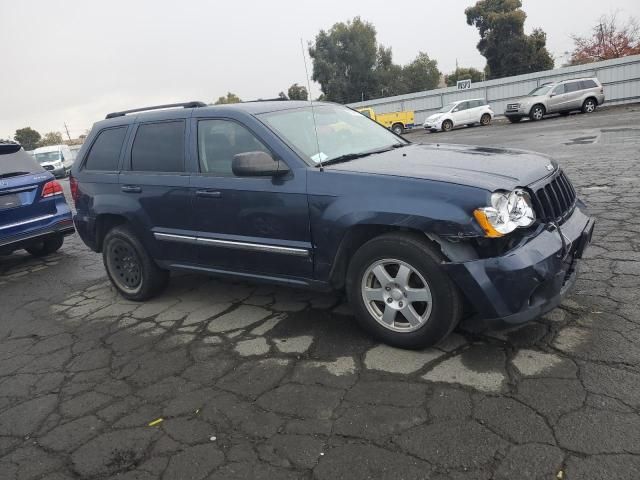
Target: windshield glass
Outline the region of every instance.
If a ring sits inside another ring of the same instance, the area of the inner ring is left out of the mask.
[[[342,106],[334,105],[319,105],[314,107],[315,117],[315,127],[311,107],[272,112],[260,115],[261,120],[270,127],[302,157],[309,165],[314,165],[346,155],[356,155],[381,149],[390,148],[395,145],[404,145],[409,143],[400,139],[387,129],[365,117],[361,113]],[[317,127],[317,142],[314,134]]]
[[[35,158],[39,163],[54,162],[60,160],[60,154],[61,153],[53,151],[55,152],[47,152],[37,153],[35,154]]]
[[[446,113],[450,111],[455,105],[455,103],[450,103],[441,108],[438,112],[439,113]]]
[[[541,86],[536,88],[529,93],[529,96],[537,96],[544,95],[548,93],[552,87],[552,85],[543,85]]]

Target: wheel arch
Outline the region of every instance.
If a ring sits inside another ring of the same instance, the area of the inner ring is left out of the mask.
[[[102,251],[104,239],[107,233],[116,226],[125,225],[131,225],[131,223],[125,215],[117,214],[106,213],[97,215],[95,222],[95,245],[97,253]]]

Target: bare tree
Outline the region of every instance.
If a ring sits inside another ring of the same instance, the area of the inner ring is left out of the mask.
[[[602,15],[594,27],[590,36],[583,37],[575,35],[571,36],[576,46],[568,64],[575,65],[622,57],[630,55],[640,54],[640,25],[634,17],[630,17],[623,24],[618,17],[618,12],[608,15]]]

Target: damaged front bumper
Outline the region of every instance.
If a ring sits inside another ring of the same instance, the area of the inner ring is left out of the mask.
[[[591,239],[595,222],[587,213],[582,203],[578,202],[571,216],[560,226],[548,225],[535,236],[502,256],[447,264],[443,265],[474,308],[475,315],[464,323],[471,328],[494,328],[514,326],[534,319],[557,307],[575,282],[577,265]]]

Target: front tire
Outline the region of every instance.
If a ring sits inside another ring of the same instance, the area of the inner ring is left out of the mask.
[[[392,130],[396,135],[400,135],[403,133],[404,129],[402,124],[398,123],[397,123],[392,126]]]
[[[166,287],[169,277],[169,272],[158,267],[148,253],[143,245],[128,226],[117,226],[106,234],[103,244],[103,261],[108,275],[112,283],[125,298],[136,301],[144,301],[157,295]]]
[[[61,235],[56,235],[56,236],[41,240],[35,244],[29,247],[25,248],[28,253],[35,257],[43,257],[51,254],[59,250],[62,246],[65,238]]]
[[[545,109],[542,105],[538,104],[539,105],[534,105],[531,110],[529,116],[531,121],[537,121],[542,120],[545,114]]]
[[[486,113],[482,115],[480,121],[481,126],[488,126],[491,122],[491,115],[487,113]]]
[[[442,131],[447,132],[451,131],[453,128],[453,123],[452,121],[447,119],[442,122],[442,126],[441,127]]]
[[[347,275],[347,294],[361,326],[373,336],[385,343],[396,347],[414,349],[435,345],[443,339],[455,328],[462,314],[463,302],[457,288],[441,268],[442,255],[418,235],[391,233],[382,235],[369,241],[358,250],[351,260]]]

